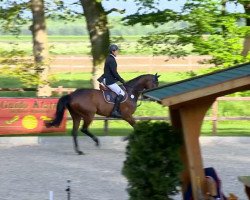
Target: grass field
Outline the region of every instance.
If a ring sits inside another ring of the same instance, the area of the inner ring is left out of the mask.
[[[250,136],[250,125],[249,121],[220,121],[222,122],[218,122],[217,136]],[[120,121],[113,121],[109,123],[109,131],[108,135],[115,136],[126,135],[132,132],[133,130],[126,122]],[[103,136],[104,134],[105,136],[103,129],[103,122],[95,121],[90,127],[90,129],[94,134]],[[202,135],[211,136],[213,136],[212,131],[212,122],[208,121],[205,121],[202,126]],[[70,134],[71,129],[72,125],[71,122],[68,122],[67,127],[67,134],[71,135]],[[81,132],[78,133],[81,134]]]
[[[48,36],[49,47],[49,51],[51,55],[90,55],[90,44],[88,36]],[[11,51],[14,47],[14,49],[24,51],[28,55],[32,55],[32,40],[31,36],[25,35],[17,37],[11,36],[4,36],[4,35],[0,37],[0,49],[4,49],[6,51]],[[152,49],[141,50],[137,48],[138,44],[137,41],[141,36],[125,36],[121,39],[120,37],[112,37],[111,40],[118,44],[121,49],[121,55],[148,55],[152,53]]]
[[[78,88],[84,87],[87,88],[91,87],[90,82],[91,74],[87,73],[61,73],[59,74],[55,74],[55,78],[52,84],[51,83],[52,87],[63,86],[63,87]],[[229,136],[238,135],[250,135],[250,125],[249,121],[219,121],[218,124],[218,135]],[[242,101],[235,102],[231,102],[219,101],[219,116],[250,116],[250,102]],[[168,108],[154,102],[142,102],[141,106],[138,107],[134,115],[135,116],[168,116]],[[109,135],[126,135],[132,131],[132,129],[127,122],[118,120],[119,121],[109,121]],[[161,73],[160,81],[160,85],[177,81],[189,77],[184,73]],[[0,76],[1,80],[0,87],[13,87],[17,88],[22,87],[21,82],[14,78],[4,76]],[[98,135],[103,135],[103,121],[94,121],[90,128],[92,132]],[[20,92],[16,93],[10,92],[1,93],[1,96],[16,96],[22,97],[35,96],[35,92],[28,92],[24,93]],[[209,121],[205,121],[202,127],[202,133],[205,135],[211,135],[212,129],[212,123]],[[124,73],[123,76],[125,80],[129,80],[136,77],[140,75],[140,73]],[[68,120],[67,129],[67,133],[69,136],[72,125],[72,122]],[[211,112],[209,109],[207,116],[210,116]]]
[[[48,37],[48,41],[51,42],[77,42],[81,41],[89,43],[89,36],[85,35],[78,36],[74,35],[49,35]],[[0,38],[0,42],[8,42],[6,43],[15,42],[31,42],[32,40],[32,36],[30,35],[21,35],[17,37],[16,36],[8,35],[1,35]],[[141,36],[133,35],[128,35],[123,37],[123,39],[126,41],[137,41],[140,37]],[[115,37],[111,37],[115,40],[119,38],[118,36],[113,36]]]

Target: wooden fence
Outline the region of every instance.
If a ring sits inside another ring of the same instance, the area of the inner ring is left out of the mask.
[[[126,56],[120,55],[117,60],[119,67],[120,72],[135,72],[135,68],[137,72],[157,72],[155,71],[164,72],[174,72],[193,71],[199,69],[204,69],[210,67],[214,65],[208,64],[201,64],[202,61],[209,59],[211,59],[211,56],[189,56],[178,58],[174,58],[166,56]],[[92,58],[89,56],[55,56],[51,61],[51,67],[50,71],[53,73],[58,72],[92,72]]]
[[[27,92],[34,91],[38,91],[37,88],[0,88],[0,91],[5,92],[22,92],[29,91]],[[66,93],[68,94],[74,91],[75,90],[77,89],[75,88],[63,88],[63,86],[59,86],[56,88],[51,88],[51,91],[59,95],[63,95],[61,94]]]
[[[114,120],[124,120],[120,118],[102,117],[104,116],[96,116],[95,115],[94,120],[100,120],[104,121],[104,128],[103,126],[104,134],[108,136],[109,126],[108,122]],[[137,121],[141,121],[146,120],[144,121],[151,120],[162,120],[169,121],[169,117],[165,116],[166,117],[162,116],[150,116],[152,117],[146,116],[134,116],[134,119]],[[71,119],[71,117],[68,117],[68,119]]]
[[[212,120],[212,134],[215,135],[217,134],[217,127],[218,121],[235,121],[246,120],[250,120],[250,117],[248,116],[243,116],[245,117],[240,116],[234,117],[227,117],[219,116],[218,113],[219,106],[218,105],[219,101],[250,101],[250,97],[218,97],[214,103],[213,102],[212,109],[212,116],[210,117],[205,117],[205,120]]]
[[[219,121],[233,121],[250,120],[250,116],[240,116],[234,117],[230,116],[226,117],[220,116],[218,114],[218,102],[221,101],[250,101],[250,97],[218,97],[212,106],[211,111],[211,116],[206,116],[204,120],[207,121],[212,121],[212,135],[216,135],[217,133],[217,126]],[[109,134],[108,133],[109,125],[109,121],[116,120],[123,120],[121,119],[107,117],[97,116],[93,119],[96,120],[100,120],[104,121],[104,127],[103,127],[105,135]],[[168,121],[170,120],[168,116],[134,116],[135,120],[164,120]],[[59,94],[57,95],[63,95],[61,94],[67,93],[67,94],[75,90],[77,88],[64,88],[60,86],[56,88],[52,88],[52,92]],[[37,89],[35,88],[0,88],[0,91],[37,91]],[[70,117],[67,119],[71,119]]]

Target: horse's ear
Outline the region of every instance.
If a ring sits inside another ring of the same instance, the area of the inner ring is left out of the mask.
[[[159,74],[157,73],[156,72],[155,77],[159,78],[161,75],[157,75]]]

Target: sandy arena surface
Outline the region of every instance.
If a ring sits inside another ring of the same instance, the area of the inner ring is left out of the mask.
[[[0,178],[1,182],[0,187],[0,200],[45,200],[49,199],[49,192],[53,190],[54,200],[60,200],[67,199],[67,194],[65,190],[67,187],[67,180],[71,180],[71,200],[125,200],[129,198],[126,192],[127,181],[121,174],[121,170],[125,156],[126,142],[122,142],[122,137],[107,137],[100,137],[101,148],[95,147],[93,142],[88,137],[80,137],[79,140],[81,149],[86,155],[80,156],[75,154],[72,148],[72,139],[69,137],[35,137],[9,138],[5,137],[0,138]],[[214,167],[222,180],[224,194],[234,193],[242,200],[247,200],[242,183],[238,182],[238,176],[245,175],[250,175],[250,137],[228,137],[224,138],[218,137],[200,137],[205,167]],[[181,199],[180,195],[175,197],[176,200]]]

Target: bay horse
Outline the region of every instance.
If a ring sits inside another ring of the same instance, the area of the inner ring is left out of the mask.
[[[98,138],[89,131],[88,128],[94,118],[95,113],[96,114],[109,117],[113,108],[113,104],[107,103],[104,98],[102,90],[92,89],[78,89],[71,93],[67,95],[63,96],[58,100],[56,112],[55,117],[52,121],[46,121],[45,123],[46,127],[59,126],[63,118],[64,112],[67,107],[73,121],[73,126],[72,133],[75,151],[80,155],[84,153],[79,150],[77,138],[77,133],[80,123],[81,119],[83,119],[83,125],[80,131],[92,138],[98,147],[99,143]],[[135,120],[132,115],[135,111],[137,107],[137,101],[139,97],[143,90],[150,89],[158,87],[158,79],[159,75],[155,74],[156,75],[149,74],[141,75],[123,84],[128,95],[126,101],[120,104],[120,108],[122,119],[126,121],[133,127],[135,123]]]

